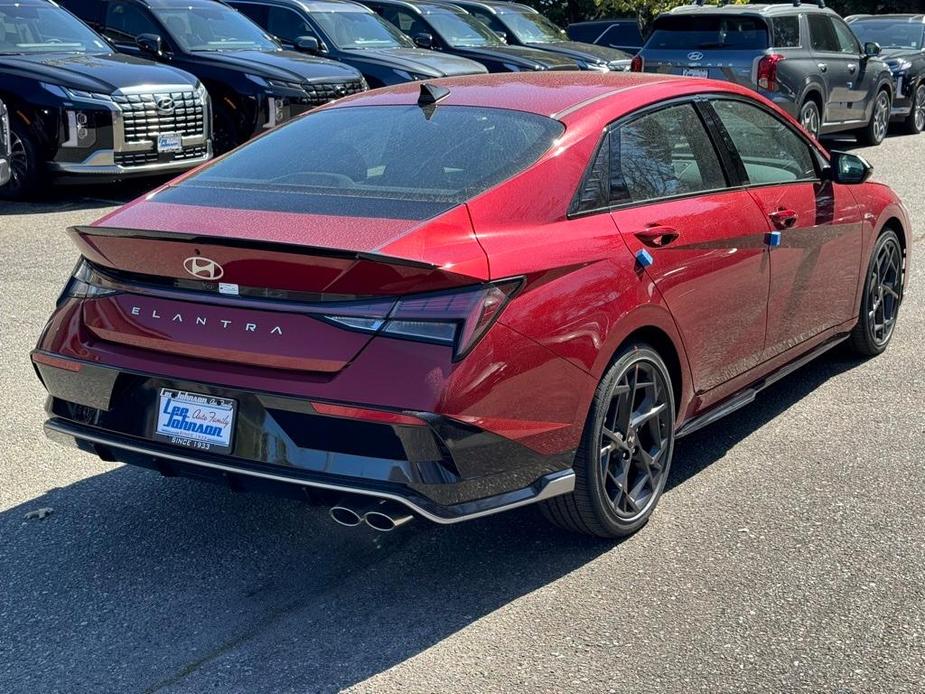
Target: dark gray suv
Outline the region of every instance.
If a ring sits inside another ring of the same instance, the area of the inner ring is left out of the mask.
[[[633,63],[633,70],[705,77],[735,82],[753,89],[775,102],[799,120],[814,135],[854,130],[863,144],[879,145],[887,134],[894,88],[889,68],[879,56],[880,48],[876,43],[861,44],[846,23],[833,11],[812,3],[795,2],[791,4],[766,4],[711,6],[692,5],[679,7],[656,18],[650,36]]]

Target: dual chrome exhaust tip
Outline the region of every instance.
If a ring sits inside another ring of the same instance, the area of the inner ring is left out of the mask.
[[[341,502],[331,507],[329,514],[336,523],[348,527],[356,527],[364,523],[371,528],[380,532],[389,532],[412,521],[414,517],[410,512],[396,503],[386,500],[378,500],[359,508],[354,507],[347,502]]]

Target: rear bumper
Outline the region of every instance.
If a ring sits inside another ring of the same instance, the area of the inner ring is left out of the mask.
[[[44,429],[49,437],[113,461],[156,469],[164,474],[213,479],[244,489],[259,486],[262,490],[288,496],[315,489],[387,499],[401,503],[427,519],[440,523],[452,523],[498,512],[569,492],[574,488],[573,452],[545,456],[516,442],[445,416],[419,412],[396,413],[399,423],[364,420],[321,414],[309,400],[159,377],[85,363],[67,369],[37,362],[35,366],[50,395],[46,407],[49,417]],[[220,454],[166,443],[153,437],[161,388],[179,389],[235,400],[237,407],[235,431],[230,453]]]

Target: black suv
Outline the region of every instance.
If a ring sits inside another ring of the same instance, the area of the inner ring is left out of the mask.
[[[653,29],[641,51],[633,59],[633,70],[713,78],[734,82],[754,89],[796,117],[814,135],[854,130],[863,144],[879,145],[888,131],[894,87],[889,68],[879,56],[880,48],[874,43],[861,44],[843,19],[819,0],[815,3],[795,0],[789,4],[762,4],[711,6],[686,5],[656,17]]]
[[[63,0],[63,4],[100,31],[124,53],[153,59],[189,71],[198,77],[207,88],[213,102],[214,148],[217,153],[225,152],[264,130],[275,126],[295,115],[343,96],[365,90],[367,86],[360,73],[346,65],[329,60],[286,51],[271,37],[241,13],[216,0]]]
[[[350,0],[228,0],[230,4],[276,37],[285,47],[310,52],[341,61],[358,69],[371,87],[380,87],[409,81],[488,72],[482,64],[458,56],[417,48],[411,40],[367,7]]]
[[[445,0],[464,9],[502,37],[509,45],[524,46],[559,54],[575,60],[580,69],[602,71],[626,71],[630,70],[631,56],[624,52],[606,47],[569,40],[565,32],[532,7],[507,0]]]
[[[894,96],[891,120],[902,123],[904,131],[914,134],[922,132],[925,127],[925,15],[914,15],[857,15],[846,18],[847,23],[862,43],[875,42],[883,49],[881,55],[890,69],[894,80]]]
[[[361,0],[365,4],[404,33],[412,38],[417,46],[467,58],[481,63],[491,72],[510,72],[544,70],[579,70],[575,61],[566,57],[531,48],[507,45],[500,36],[464,10],[454,5],[441,4],[437,2],[407,2],[403,0]]]
[[[0,197],[11,199],[29,196],[50,176],[112,179],[182,171],[210,158],[209,97],[199,81],[188,73],[140,59],[116,54],[108,43],[70,13],[47,0],[0,0],[0,98],[9,110],[11,181],[0,188]]]

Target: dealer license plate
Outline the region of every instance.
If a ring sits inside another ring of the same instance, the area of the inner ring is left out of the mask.
[[[709,73],[708,69],[690,68],[684,68],[683,71],[683,76],[686,76],[702,78],[709,78]]]
[[[178,133],[162,133],[158,135],[157,148],[159,153],[177,153],[182,152],[183,148],[182,143],[182,136]]]
[[[157,438],[167,441],[172,444],[202,450],[230,452],[236,404],[234,400],[170,389],[160,389],[159,407],[155,434]]]

